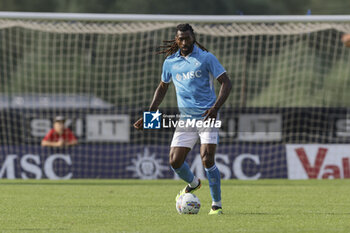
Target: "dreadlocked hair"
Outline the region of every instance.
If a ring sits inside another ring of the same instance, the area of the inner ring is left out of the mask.
[[[177,52],[179,48],[177,44],[175,39],[171,40],[164,40],[162,45],[157,48],[157,54],[164,54],[167,56],[171,55]],[[194,31],[191,25],[187,23],[188,24],[181,24],[177,25],[176,29],[176,33],[178,31],[184,32],[189,30],[192,34],[194,37],[194,44],[195,44],[201,49],[204,51],[208,51],[205,47],[198,42],[196,40],[195,36]]]

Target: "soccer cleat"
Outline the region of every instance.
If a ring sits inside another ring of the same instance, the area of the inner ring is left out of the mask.
[[[196,190],[200,189],[201,185],[201,183],[200,179],[198,179],[199,183],[198,184],[195,188],[192,188],[188,185],[178,193],[175,200],[177,201],[180,196],[186,193],[192,193]]]
[[[209,213],[207,214],[210,215],[219,215],[223,214],[222,207],[214,206],[213,205]]]

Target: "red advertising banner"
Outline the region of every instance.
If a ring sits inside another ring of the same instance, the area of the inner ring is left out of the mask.
[[[350,145],[321,144],[288,144],[286,147],[287,156],[288,174],[288,179],[333,179],[350,178]]]

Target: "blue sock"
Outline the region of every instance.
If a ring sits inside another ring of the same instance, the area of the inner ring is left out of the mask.
[[[194,175],[190,169],[187,163],[185,161],[180,168],[175,169],[171,167],[173,171],[177,173],[181,179],[182,179],[188,183],[191,183],[193,181],[194,177]]]
[[[212,198],[213,202],[217,202],[221,201],[221,188],[220,179],[221,179],[219,170],[218,169],[215,164],[210,168],[205,168],[206,173],[209,183],[210,191]]]

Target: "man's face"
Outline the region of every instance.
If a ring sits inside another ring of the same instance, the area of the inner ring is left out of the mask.
[[[55,133],[61,134],[63,133],[64,127],[64,122],[60,121],[56,121],[55,123],[54,121],[54,130],[57,132]]]
[[[181,31],[177,31],[177,33],[175,37],[175,40],[177,44],[180,49],[180,51],[183,56],[186,56],[193,51],[193,45],[195,40],[193,35],[190,30],[188,30],[183,32]]]

